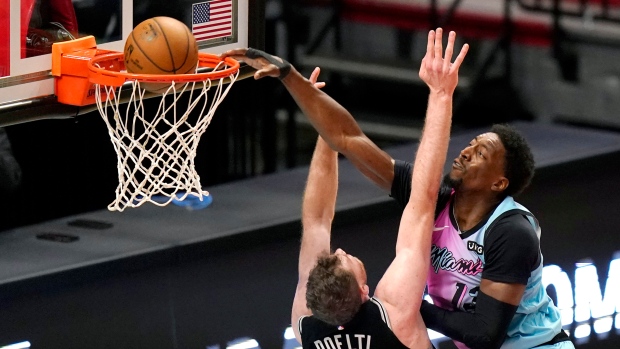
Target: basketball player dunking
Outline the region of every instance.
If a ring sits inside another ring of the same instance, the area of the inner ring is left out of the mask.
[[[452,111],[452,98],[458,79],[458,70],[469,48],[466,44],[452,64],[455,33],[451,31],[444,56],[442,46],[442,29],[429,32],[427,50],[420,69],[420,76],[430,89],[425,127],[415,161],[411,185],[415,188],[403,213],[399,230],[395,258],[378,284],[373,297],[370,297],[364,265],[359,259],[339,249],[330,254],[330,231],[335,209],[337,186],[337,154],[319,137],[311,164],[302,209],[303,234],[299,259],[299,278],[292,309],[292,322],[296,337],[305,349],[345,348],[350,349],[418,348],[425,349],[432,347],[419,311],[430,262],[430,248],[435,206],[449,139]],[[252,57],[267,57],[263,52],[255,50],[249,51],[233,50],[225,54],[252,64]],[[286,79],[286,69],[272,69],[277,62],[264,69],[257,63],[258,74],[271,74]],[[296,79],[290,83],[310,84],[316,82],[317,69],[310,80]],[[315,93],[322,94],[317,88]]]

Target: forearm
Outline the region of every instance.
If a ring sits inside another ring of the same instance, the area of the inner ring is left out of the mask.
[[[331,224],[334,216],[338,182],[338,168],[337,153],[330,148],[319,136],[311,162],[302,205],[302,225],[303,229],[298,267],[300,281],[307,279],[309,273],[315,264],[318,256],[323,253],[329,253],[330,247]]]
[[[450,131],[452,107],[452,95],[431,92],[428,103],[426,120],[421,141],[417,151],[411,183],[411,194],[403,212],[396,248],[397,252],[402,249],[413,249],[422,253],[421,257],[430,253],[430,241],[435,207],[448,145]],[[420,224],[423,219],[428,227]],[[409,227],[420,227],[415,229]]]
[[[426,192],[426,195],[415,195],[410,198],[419,201],[413,204],[416,206],[425,202],[433,202],[433,207],[437,197],[444,165],[446,160],[452,117],[452,95],[441,92],[435,92],[431,91],[429,95],[426,119],[424,127],[423,134],[417,153],[414,164],[415,171],[413,171],[412,180],[412,191]]]
[[[439,332],[455,340],[462,342],[472,349],[480,349],[478,348],[491,349],[501,347],[506,335],[508,327],[518,307],[498,301],[491,297],[479,291],[475,313],[470,313],[458,311],[450,311],[440,308],[425,301],[422,303],[421,312],[422,316],[427,327],[431,329]]]
[[[302,223],[304,227],[313,224],[331,225],[332,220],[335,212],[335,205],[338,187],[338,161],[337,157],[338,153],[332,150],[321,137],[318,137],[314,153],[311,162],[305,191],[302,206]]]
[[[328,95],[313,86],[311,82],[303,77],[299,72],[292,68],[289,74],[282,81],[285,86],[300,108],[318,132],[331,147],[339,152],[344,150],[346,138],[357,136],[363,133],[349,112]]]
[[[392,158],[378,147],[364,134],[351,114],[331,97],[313,86],[311,82],[303,77],[292,67],[290,72],[282,81],[289,92],[305,115],[324,140],[329,144],[331,148],[347,157],[357,169],[374,183],[386,191],[390,190],[393,177],[393,167]]]

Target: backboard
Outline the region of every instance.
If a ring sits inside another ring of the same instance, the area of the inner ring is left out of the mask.
[[[185,23],[192,31],[197,40],[200,51],[217,54],[232,48],[245,47],[264,48],[264,0],[0,0],[0,126],[48,118],[67,118],[91,112],[95,107],[77,107],[58,104],[54,95],[54,80],[50,72],[52,63],[51,54],[51,44],[56,41],[68,40],[72,37],[95,36],[98,48],[123,51],[125,40],[136,25],[146,19],[157,16],[173,17]],[[224,13],[217,20],[215,12]]]

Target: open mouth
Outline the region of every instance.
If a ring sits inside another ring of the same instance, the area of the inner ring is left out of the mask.
[[[465,168],[463,166],[456,158],[453,162],[452,167],[455,168],[459,169],[461,170]]]

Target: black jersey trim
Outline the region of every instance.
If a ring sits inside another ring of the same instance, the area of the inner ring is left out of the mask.
[[[386,324],[391,331],[392,329],[388,314],[380,300],[374,297],[373,297],[369,299],[371,301],[375,304],[376,304],[380,311],[381,317],[382,319]]]
[[[493,214],[495,210],[499,205],[499,204],[483,217],[475,226],[470,229],[466,230],[460,230],[457,223],[456,218],[453,213],[454,213],[454,209],[453,205],[455,204],[454,195],[453,195],[449,205],[449,217],[453,227],[459,231],[459,235],[463,241],[468,238],[478,231],[486,224]]]

